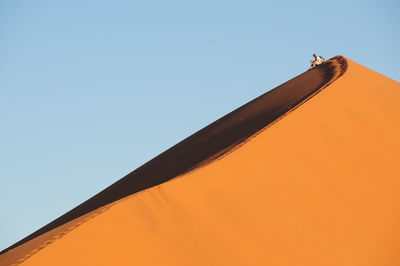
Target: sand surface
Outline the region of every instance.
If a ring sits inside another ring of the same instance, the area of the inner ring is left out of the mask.
[[[268,120],[265,112],[249,103],[248,108],[239,110],[235,115],[255,118],[241,126],[231,123],[232,114],[219,126],[202,133],[226,134],[222,139],[229,138],[231,131],[239,132],[242,126],[253,128],[227,144],[200,157],[176,171],[179,177],[162,181],[160,185],[110,197],[94,209],[89,208],[75,219],[65,219],[62,224],[0,255],[0,264],[22,263],[24,265],[308,265],[400,265],[400,141],[400,84],[349,60],[345,74],[287,115],[286,111],[321,89],[333,79],[323,68],[306,72],[296,79],[308,89],[290,101],[283,101],[277,106],[287,108]],[[278,90],[286,91],[273,104],[292,94],[282,88],[293,88],[293,80]],[[254,137],[247,138],[262,128]],[[269,114],[278,108],[269,108]],[[256,121],[270,121],[263,124]],[[213,132],[217,128],[225,129]]]

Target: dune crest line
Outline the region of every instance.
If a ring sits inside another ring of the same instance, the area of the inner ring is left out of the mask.
[[[258,132],[276,121],[343,75],[347,69],[347,60],[341,56],[335,56],[322,64],[301,74],[294,78],[271,90],[221,118],[195,133],[159,155],[86,201],[3,251],[0,254],[4,253],[49,231],[108,204],[148,188],[158,185],[190,171],[223,155],[242,143]]]

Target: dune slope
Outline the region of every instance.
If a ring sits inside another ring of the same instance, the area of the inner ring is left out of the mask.
[[[338,56],[329,60],[319,67],[304,73],[270,91],[218,120],[184,140],[137,169],[88,200],[0,253],[2,253],[76,218],[107,204],[142,190],[162,183],[210,161],[220,156],[245,140],[261,129],[272,123],[335,80],[344,73],[347,67],[347,61],[342,57]]]
[[[398,109],[400,102],[400,87],[398,83],[349,60],[336,58],[326,65],[303,74],[260,97],[207,127],[130,174],[139,176],[136,180],[145,180],[148,174],[151,181],[135,182],[128,176],[99,194],[79,207],[75,214],[62,218],[47,229],[5,251],[0,257],[1,264],[21,263],[27,265],[400,265],[400,214],[399,210],[400,166],[397,161],[400,156],[400,113]],[[187,161],[184,157],[185,149],[199,150],[198,156]],[[164,170],[155,175],[152,167]]]

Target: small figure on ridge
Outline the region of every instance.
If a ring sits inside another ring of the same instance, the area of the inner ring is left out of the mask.
[[[315,66],[319,65],[325,61],[325,59],[323,57],[319,56],[314,53],[313,55],[314,59],[315,60],[310,60],[311,64],[310,69],[314,68]]]

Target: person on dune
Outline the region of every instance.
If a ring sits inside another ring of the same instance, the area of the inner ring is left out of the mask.
[[[313,61],[311,60],[310,59],[311,65],[310,69],[314,68],[315,66],[319,65],[325,61],[325,59],[321,56],[317,55],[314,53],[313,55],[314,59]]]

